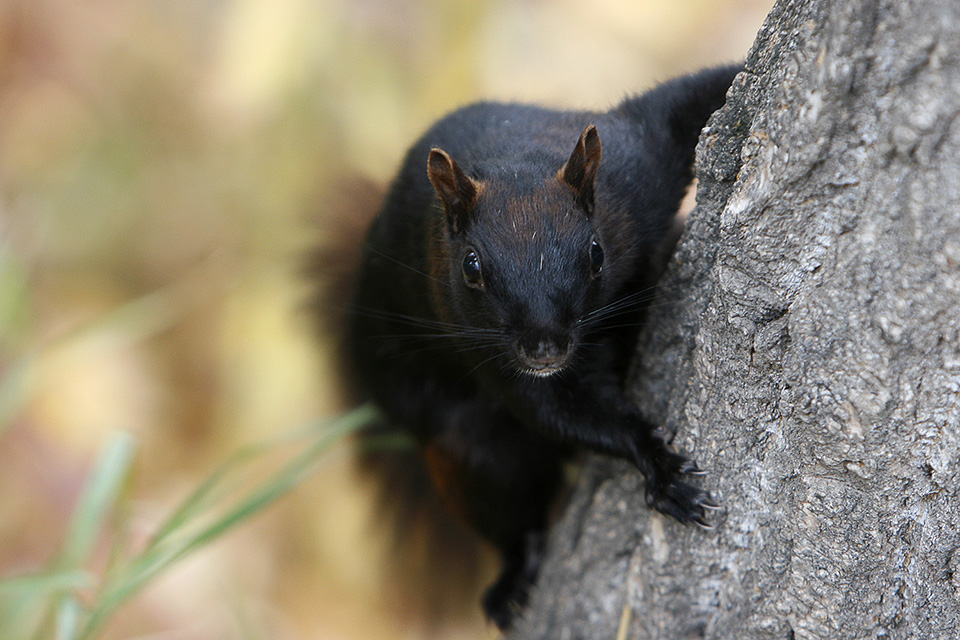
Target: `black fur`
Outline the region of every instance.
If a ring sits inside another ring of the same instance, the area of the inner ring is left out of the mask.
[[[740,67],[722,67],[678,78],[605,112],[567,112],[514,104],[482,103],[464,108],[440,120],[411,149],[368,236],[350,321],[350,350],[363,387],[391,422],[411,433],[423,447],[442,493],[463,516],[504,554],[504,572],[483,598],[487,615],[501,628],[509,627],[537,574],[549,508],[561,484],[561,463],[573,447],[584,447],[630,460],[645,474],[647,503],[682,522],[705,522],[705,509],[712,506],[707,493],[680,480],[682,475],[699,471],[691,461],[670,449],[656,430],[624,395],[622,385],[640,312],[658,273],[652,259],[668,231],[692,177],[693,154],[698,136],[709,115],[722,105],[726,91]]]

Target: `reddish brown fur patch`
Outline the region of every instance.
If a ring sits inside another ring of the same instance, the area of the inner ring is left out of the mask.
[[[469,215],[482,191],[482,184],[466,175],[452,157],[445,151],[439,148],[433,148],[430,152],[427,165],[428,178],[442,201],[445,209],[449,224],[454,231],[465,225]]]
[[[581,134],[568,161],[562,166],[557,175],[559,180],[574,190],[580,203],[586,208],[588,212],[592,214],[594,195],[594,184],[602,155],[602,147],[597,129],[594,125],[588,125]]]
[[[453,514],[464,522],[469,522],[469,515],[461,470],[462,461],[444,449],[435,442],[431,442],[423,450],[424,457],[428,471],[434,486],[442,499]]]
[[[549,224],[562,234],[565,223],[580,213],[574,209],[567,189],[557,180],[549,178],[541,188],[523,196],[515,196],[508,187],[502,189],[502,193],[490,193],[491,197],[496,198],[501,205],[496,212],[490,212],[497,217],[490,221],[491,227],[500,229],[497,236],[502,246],[501,257],[515,257],[519,259],[526,256],[531,245],[546,239]]]

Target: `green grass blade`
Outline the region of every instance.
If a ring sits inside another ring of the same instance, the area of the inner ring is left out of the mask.
[[[200,515],[216,501],[218,492],[233,473],[240,470],[241,465],[255,455],[257,447],[245,449],[232,456],[212,473],[185,499],[178,506],[165,520],[151,538],[144,552],[149,552],[166,543],[169,538],[180,531]]]
[[[175,523],[164,525],[165,533],[158,543],[153,544],[131,562],[114,584],[108,586],[101,595],[80,636],[87,639],[92,638],[117,608],[162,572],[187,556],[234,529],[240,524],[260,512],[305,479],[314,469],[321,455],[334,443],[372,422],[377,412],[370,406],[364,406],[342,416],[324,429],[319,439],[224,513],[195,533],[179,541],[173,541],[174,534],[186,527],[199,513],[198,505],[205,502],[212,488],[229,469],[220,468],[193,494],[175,512]]]
[[[69,571],[54,571],[14,577],[0,580],[0,638],[25,638],[30,636],[42,618],[44,611],[50,611],[49,604],[65,593],[81,589],[91,588],[95,583],[93,576],[85,571],[71,570]]]
[[[84,564],[92,551],[105,518],[113,507],[126,481],[132,460],[136,442],[130,433],[117,433],[110,441],[99,459],[78,503],[68,528],[64,544],[58,557],[54,564],[54,568],[65,569],[79,568]]]
[[[244,464],[282,444],[311,436],[316,437],[318,432],[322,435],[331,428],[328,421],[312,422],[304,427],[281,435],[270,441],[245,446],[231,456],[211,473],[167,518],[159,527],[144,552],[148,552],[167,542],[170,537],[182,531],[188,523],[199,516],[217,500],[219,492],[223,490],[227,480],[233,475],[241,470]]]
[[[56,630],[56,640],[75,640],[79,627],[79,622],[82,611],[80,603],[74,598],[70,596],[66,596],[61,601],[57,611]]]
[[[90,576],[81,570],[91,554],[108,513],[113,507],[126,481],[133,456],[134,442],[131,434],[121,433],[114,436],[108,443],[96,464],[76,506],[59,553],[47,572],[5,580],[0,585],[0,593],[9,594],[0,610],[0,629],[7,633],[16,628],[21,635],[36,621],[46,619],[58,598],[69,592],[81,582],[88,582]],[[68,614],[57,610],[57,617]],[[78,608],[74,613],[79,616],[81,612]]]
[[[69,570],[65,571],[54,571],[0,579],[0,597],[16,595],[45,596],[93,586],[94,578],[90,573],[80,570]]]

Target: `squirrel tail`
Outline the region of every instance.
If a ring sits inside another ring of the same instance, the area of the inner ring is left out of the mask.
[[[362,430],[356,437],[355,455],[359,481],[374,485],[371,530],[384,540],[384,598],[396,609],[410,613],[432,625],[475,614],[483,579],[495,563],[495,555],[484,547],[477,534],[450,514],[435,488],[419,446],[409,436],[381,419]],[[348,322],[367,231],[382,204],[385,194],[383,187],[363,178],[354,178],[335,190],[336,196],[324,202],[322,219],[317,221],[319,243],[308,256],[303,274],[314,287],[309,311],[316,320],[319,338],[330,346],[330,354],[339,373],[346,406],[357,405],[365,400],[355,377],[347,346]]]
[[[368,178],[351,177],[329,191],[334,195],[326,196],[320,208],[324,212],[313,221],[318,239],[316,246],[306,255],[302,274],[313,287],[314,292],[309,302],[311,315],[315,318],[320,339],[334,345],[334,356],[338,364],[350,365],[346,347],[347,326],[350,306],[356,290],[356,280],[361,262],[366,234],[384,199],[384,188]],[[342,371],[349,374],[351,367],[347,366]],[[349,397],[350,402],[355,404],[357,397]],[[347,385],[353,385],[348,379]]]
[[[385,584],[401,585],[400,588],[386,588],[395,605],[426,621],[429,626],[477,615],[481,588],[497,563],[495,553],[484,544],[476,533],[452,514],[437,491],[419,446],[411,439],[385,423],[371,428],[360,437],[357,461],[361,476],[376,485],[374,510],[377,528],[387,527],[388,531],[384,566]]]

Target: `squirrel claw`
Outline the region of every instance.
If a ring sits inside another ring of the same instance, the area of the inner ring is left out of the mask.
[[[707,475],[707,472],[700,468],[695,461],[689,460],[682,464],[679,470],[681,474],[699,476]]]
[[[700,501],[700,506],[705,509],[712,511],[719,511],[722,507],[714,502],[710,498],[706,498]]]

